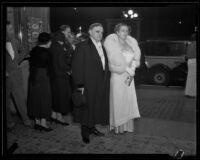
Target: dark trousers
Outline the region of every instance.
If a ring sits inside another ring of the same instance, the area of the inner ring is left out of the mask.
[[[94,129],[96,127],[90,127],[83,125],[81,125],[81,136],[84,137],[89,138],[90,133],[91,129]]]
[[[23,83],[21,71],[18,71],[18,72],[10,74],[9,77],[6,78],[6,101],[7,117],[7,121],[12,121],[12,118],[10,110],[11,96],[13,96],[17,109],[18,110],[23,121],[25,121],[29,120],[28,116],[27,115],[27,108],[25,100],[25,94],[23,88]]]

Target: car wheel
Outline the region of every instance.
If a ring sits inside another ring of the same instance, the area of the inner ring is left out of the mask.
[[[170,77],[169,71],[166,69],[162,67],[158,67],[150,69],[149,75],[150,73],[150,79],[151,83],[158,85],[165,85],[165,86],[169,85]]]

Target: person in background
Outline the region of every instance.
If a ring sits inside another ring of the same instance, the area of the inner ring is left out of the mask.
[[[35,120],[35,124],[34,128],[37,130],[51,131],[52,130],[47,124],[47,120],[50,118],[51,114],[52,98],[50,82],[50,55],[49,48],[51,44],[51,39],[50,34],[46,33],[47,32],[43,32],[39,34],[38,41],[38,45],[31,50],[30,55],[30,74],[28,102],[28,110],[29,116]]]
[[[72,34],[71,29],[69,25],[62,25],[59,27],[59,31],[57,32],[62,32],[60,33],[64,34],[65,38],[64,47],[66,48],[68,56],[67,62],[70,66],[70,69],[71,67],[72,56],[75,48],[74,41],[75,39],[73,33]],[[68,71],[68,74],[71,75],[71,69]]]
[[[11,23],[7,21],[6,28],[6,77],[6,100],[7,116],[8,120],[6,121],[10,121],[11,126],[14,126],[14,122],[10,113],[10,109],[11,97],[12,96],[15,102],[17,109],[19,112],[25,126],[31,127],[32,125],[31,121],[28,116],[27,113],[27,107],[25,99],[25,95],[23,87],[22,71],[20,66],[19,66],[21,61],[26,57],[26,53],[23,52],[22,48],[20,48],[19,41],[16,39],[13,27]],[[21,51],[21,54],[18,53]]]
[[[67,72],[69,76],[69,80],[70,88],[72,91],[73,87],[72,88],[73,84],[71,73],[72,75],[71,67],[72,57],[75,49],[75,45],[76,41],[75,36],[73,32],[71,32],[71,27],[68,25],[62,25],[59,27],[59,31],[65,35],[65,41],[64,45],[67,51],[68,56],[67,61],[68,61],[67,63],[69,64],[69,68],[70,68],[68,72]],[[73,105],[71,97],[70,98],[70,110],[68,116],[67,114],[67,119],[70,121],[72,121],[73,118],[71,113],[73,112]]]
[[[73,57],[72,62],[72,75],[75,86],[76,89],[82,91],[86,98],[86,105],[79,109],[79,108],[76,109],[74,114],[76,121],[81,123],[81,133],[82,139],[84,143],[90,143],[90,139],[89,137],[91,133],[97,136],[103,136],[104,134],[97,130],[96,126],[94,126],[98,124],[107,125],[109,124],[109,94],[110,74],[108,66],[108,60],[104,48],[101,43],[103,35],[103,28],[102,24],[98,23],[90,24],[89,30],[90,38],[84,41],[77,44]]]
[[[78,43],[81,42],[82,42],[88,39],[89,37],[90,36],[86,33],[82,32],[83,33],[78,33],[77,35]]]
[[[186,55],[187,60],[188,58],[187,64],[188,62],[188,73],[186,82],[185,95],[188,97],[196,97],[197,88],[196,87],[196,70],[197,72],[196,67],[196,51],[197,53],[196,46],[196,34],[194,34],[196,33],[192,34],[191,39],[192,40],[191,44],[189,44]]]
[[[71,105],[70,107],[71,94],[71,90],[69,77],[71,70],[71,56],[69,52],[71,51],[70,49],[66,48],[65,42],[66,40],[65,35],[61,32],[57,32],[54,36],[52,42],[52,44],[50,48],[51,54],[52,73],[51,73],[52,93],[53,97],[52,110],[51,121],[65,126],[69,125],[63,117],[64,114],[68,114],[70,111]]]
[[[140,49],[138,45],[137,40],[129,35],[130,29],[126,23],[120,23],[115,26],[115,33],[107,36],[104,42],[104,44],[108,58],[110,71],[111,71],[110,90],[110,130],[114,130],[115,134],[134,131],[134,119],[140,117],[137,100],[135,86],[134,81],[134,77],[136,68],[140,66],[140,60],[141,54]]]
[[[75,40],[75,36],[71,31],[71,29],[69,25],[62,25],[59,27],[59,31],[64,34],[65,38],[65,47],[71,50],[72,50],[76,49],[74,47],[76,46],[73,45]],[[70,53],[73,51],[69,52]]]
[[[77,43],[77,39],[74,33],[71,32],[70,36],[68,37],[66,43],[68,43],[72,46],[73,50],[75,50],[75,46]]]

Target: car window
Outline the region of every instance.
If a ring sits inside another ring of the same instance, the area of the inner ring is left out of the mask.
[[[142,52],[143,52],[144,55],[149,56],[180,56],[185,55],[186,50],[186,46],[185,43],[181,42],[173,43],[175,42],[148,42],[146,43],[141,43],[140,47]]]
[[[170,46],[170,50],[169,55],[174,56],[181,56],[185,55],[186,49],[186,45],[183,43],[174,43],[170,44],[169,48]]]

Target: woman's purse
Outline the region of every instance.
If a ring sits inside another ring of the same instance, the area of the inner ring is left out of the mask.
[[[86,103],[86,98],[84,93],[82,93],[82,91],[76,89],[76,91],[75,89],[73,93],[72,94],[72,100],[73,102],[75,107],[80,108],[84,107]]]

